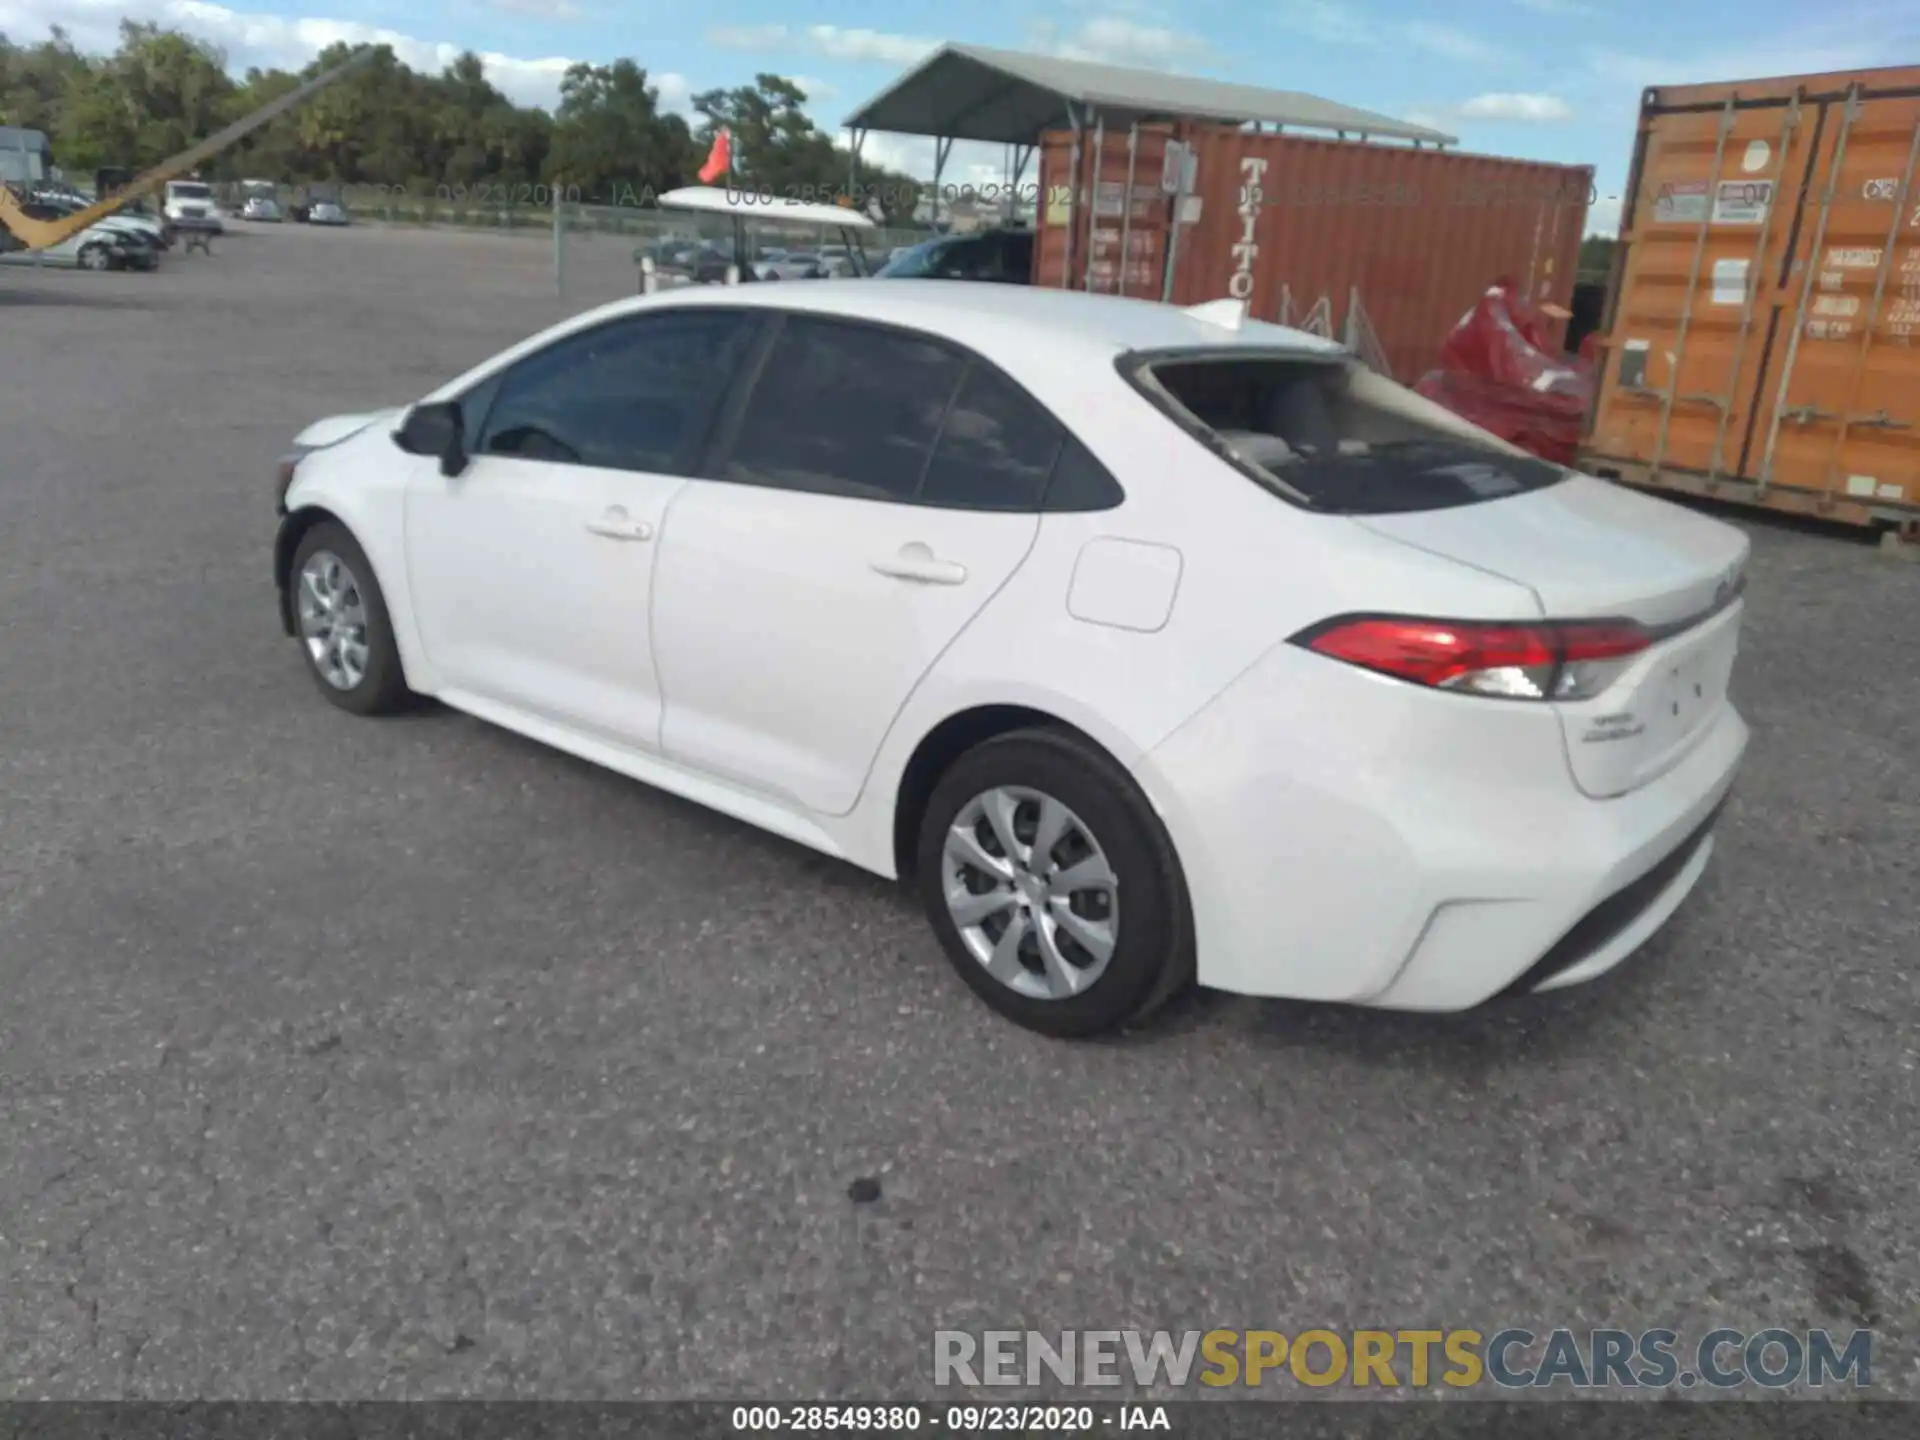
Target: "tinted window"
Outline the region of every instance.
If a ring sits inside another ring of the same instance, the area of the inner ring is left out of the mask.
[[[615,322],[560,341],[513,367],[505,376],[483,426],[477,452],[629,470],[676,473],[687,469],[704,437],[706,422],[727,384],[752,331],[751,318],[737,311],[701,310]]]
[[[955,272],[970,273],[979,267],[980,242],[969,238],[942,238],[917,246],[889,262],[879,273],[883,278],[927,278],[951,275]]]
[[[976,509],[1037,510],[1040,497],[1061,446],[1063,431],[1050,415],[1008,379],[985,364],[972,364],[942,429],[939,442],[918,497],[925,504]]]
[[[1124,500],[1124,491],[1108,471],[1085,448],[1079,441],[1069,436],[1062,447],[1045,494],[1044,508],[1050,512],[1086,512],[1114,508]]]
[[[957,353],[941,345],[877,328],[790,317],[773,347],[747,405],[724,475],[731,480],[872,499],[909,500],[917,492],[965,363]]]
[[[1002,238],[1002,251],[1001,262],[1003,273],[996,278],[1015,283],[1030,283],[1033,266],[1033,238],[1031,232],[1006,232]]]
[[[1331,513],[1380,514],[1419,512],[1493,500],[1561,483],[1568,472],[1542,459],[1505,453],[1492,438],[1459,433],[1459,419],[1428,400],[1349,362],[1252,357],[1227,360],[1173,361],[1150,366],[1152,375],[1184,414],[1175,416],[1194,436],[1252,478],[1282,494]]]

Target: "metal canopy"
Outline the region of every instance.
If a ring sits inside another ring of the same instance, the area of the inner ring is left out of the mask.
[[[1304,94],[950,42],[843,122],[854,133],[877,131],[1017,145],[1033,144],[1043,132],[1071,124],[1074,106],[1097,111],[1108,126],[1191,117],[1227,123],[1253,123],[1444,146],[1457,143],[1457,136]]]

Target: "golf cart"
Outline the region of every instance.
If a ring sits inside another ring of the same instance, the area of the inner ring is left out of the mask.
[[[779,265],[756,263],[747,234],[748,222],[772,222],[786,227],[807,226],[835,230],[849,260],[852,275],[865,276],[872,273],[858,236],[875,228],[873,220],[855,209],[765,196],[746,189],[695,186],[666,191],[657,201],[660,208],[730,216],[732,221],[730,246],[709,243],[700,247],[709,256],[723,256],[730,247],[732,260],[723,266],[710,263],[694,266],[690,278],[697,283],[737,283],[780,279],[782,271]],[[641,272],[641,292],[651,292],[657,285],[657,261],[644,247],[635,256]]]

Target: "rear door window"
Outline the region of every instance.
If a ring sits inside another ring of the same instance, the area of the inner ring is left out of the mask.
[[[745,409],[722,476],[732,481],[876,500],[910,501],[916,496],[967,363],[955,349],[902,331],[789,315],[769,354]]]
[[[1184,358],[1177,355],[1136,358],[1128,367],[1135,386],[1197,440],[1255,480],[1291,501],[1334,514],[1391,514],[1457,507],[1534,491],[1563,481],[1571,471],[1516,450],[1420,396],[1349,360],[1290,356]]]
[[[990,365],[972,363],[945,420],[936,449],[917,497],[923,505],[1002,511],[1036,511],[1061,447],[1064,431],[1040,405]]]

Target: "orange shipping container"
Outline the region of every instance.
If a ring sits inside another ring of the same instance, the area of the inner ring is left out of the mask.
[[[1034,281],[1192,304],[1231,295],[1247,300],[1253,317],[1307,327],[1351,341],[1405,384],[1433,367],[1447,334],[1495,279],[1510,277],[1538,302],[1569,304],[1592,186],[1592,170],[1391,144],[1318,139],[1192,122],[1130,131],[1051,132],[1042,141],[1040,178],[1042,201]],[[1169,140],[1192,146],[1194,188],[1173,245],[1170,286],[1167,256],[1173,199],[1163,184]]]
[[[1606,365],[1582,460],[1583,468],[1625,482],[1868,524],[1920,524],[1920,175],[1920,66],[1895,69],[1656,89],[1644,93],[1605,331]]]

